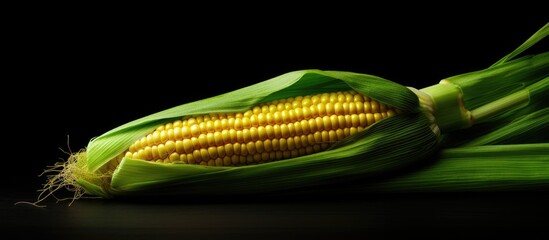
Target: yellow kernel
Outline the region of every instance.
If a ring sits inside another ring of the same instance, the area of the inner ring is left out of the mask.
[[[373,124],[375,121],[374,114],[370,113],[367,113],[366,116],[367,121],[368,125],[368,126]]]
[[[272,141],[269,139],[265,139],[263,142],[263,148],[265,152],[271,152],[273,150]]]
[[[191,126],[190,125],[190,130],[191,136],[196,137],[198,137],[200,134],[200,130],[198,125],[196,124]]]
[[[200,133],[206,133],[207,131],[206,122],[200,122],[198,125]]]
[[[222,131],[224,129],[228,129],[230,125],[229,123],[229,119],[224,118],[224,119],[219,120],[221,121],[221,125],[219,130],[216,131]]]
[[[273,126],[273,130],[274,134],[273,134],[274,136],[272,137],[276,138],[280,138],[281,136],[281,134],[280,125],[277,124]]]
[[[318,109],[317,104],[310,106],[309,109],[310,113],[310,117],[317,117],[318,115]]]
[[[160,132],[158,131],[154,131],[152,135],[152,139],[154,144],[158,144],[161,143],[160,134]]]
[[[288,150],[292,150],[296,148],[295,141],[294,143],[294,138],[292,137],[290,137],[286,139],[287,148]]]
[[[234,129],[239,130],[241,130],[243,128],[242,119],[240,118],[236,118],[234,121]]]
[[[211,146],[213,147],[209,147],[207,150],[208,154],[211,159],[216,159],[218,156],[217,147]]]
[[[185,139],[182,142],[182,146],[184,150],[185,153],[192,153],[194,149],[194,147],[192,141],[193,140]],[[183,153],[179,151],[177,151],[180,153]]]
[[[194,153],[188,153],[190,154],[186,154],[187,163],[192,164],[196,164],[197,162],[197,161],[194,156]]]
[[[315,143],[322,143],[322,135],[320,131],[318,131],[313,134]]]
[[[324,124],[322,118],[323,117],[317,117],[313,120],[315,120],[315,125],[317,128],[316,132],[317,131],[320,131],[324,129]]]
[[[329,132],[328,130],[328,135],[329,141],[330,143],[334,143],[339,140],[338,139],[336,132],[337,131],[331,130]]]
[[[178,161],[180,160],[180,155],[176,152],[174,152],[170,154],[169,157],[169,158],[171,162]]]
[[[143,150],[143,151],[142,155],[144,159],[148,160],[152,160],[153,159],[152,152],[152,148],[148,146],[146,146]]]
[[[166,148],[164,144],[159,144],[157,147],[158,153],[159,155],[157,156],[161,159],[167,158],[168,156],[168,151],[167,153]]]
[[[207,149],[203,148],[201,149],[200,150],[200,154],[202,161],[207,161],[211,159],[211,158]]]
[[[301,112],[303,116],[302,118],[304,119],[308,119],[311,118],[311,113],[309,107],[303,107],[302,109],[301,107]]]
[[[334,104],[331,102],[329,102],[325,104],[325,114],[328,115],[333,115],[334,113]]]
[[[321,133],[322,144],[323,143],[330,143],[330,141],[329,134],[327,130],[323,130]]]
[[[230,141],[231,143],[234,142],[238,141],[238,137],[237,130],[231,129],[229,131]]]
[[[351,115],[345,115],[345,126],[347,127],[351,127],[352,125],[352,119]]]
[[[234,149],[233,144],[230,143],[226,143],[224,147],[226,156],[232,156],[234,153]]]
[[[233,144],[232,143],[233,149],[233,153],[236,155],[240,155],[241,153],[241,144],[237,142]]]
[[[280,137],[285,138],[289,137],[290,136],[290,132],[287,124],[281,124],[280,127],[280,131],[281,133]]]
[[[255,141],[259,139],[259,137],[258,128],[256,127],[251,127],[249,130],[250,137],[250,141]]]
[[[298,124],[302,127],[300,127],[302,131],[302,134],[306,134],[310,133],[310,131],[309,124],[307,120],[301,120],[300,124]]]
[[[376,122],[381,120],[382,118],[381,114],[379,113],[375,113],[374,115],[374,119]]]
[[[215,146],[217,153],[217,157],[221,158],[225,157],[226,153],[225,152],[225,147],[223,146],[217,146],[216,148]]]
[[[208,142],[206,136],[206,134],[200,134],[198,137],[198,142],[200,147],[203,148],[207,148],[208,146]]]
[[[303,147],[301,145],[301,137],[299,136],[295,136],[292,138],[296,149],[299,148]]]
[[[257,129],[257,139],[262,140],[263,140],[267,139],[267,135],[265,127],[261,126],[260,125]]]
[[[215,127],[213,121],[210,121],[206,122],[205,126],[206,126],[205,128],[206,132],[213,132],[215,131]]]
[[[331,123],[330,116],[324,116],[322,117],[323,129],[328,130],[332,129],[332,125]]]
[[[177,120],[173,122],[172,128],[180,127],[182,123],[182,121],[181,120]]]
[[[226,155],[223,159],[223,165],[226,166],[231,166],[232,164],[231,157],[227,156]]]
[[[272,125],[268,125],[265,127],[265,131],[268,139],[272,139],[275,138],[275,134],[274,129]]]
[[[283,151],[287,149],[287,147],[288,147],[286,138],[280,138],[279,141],[279,150]]]
[[[262,111],[262,113],[258,113],[257,118],[257,125],[260,126],[265,126],[267,124],[266,113],[265,115]]]
[[[276,139],[272,139],[271,142],[273,152],[274,151],[278,151],[280,149],[280,145],[279,140],[275,138]]]
[[[337,129],[336,131],[337,139],[338,141],[343,139],[344,138],[345,138],[344,130],[342,129]]]
[[[252,155],[256,153],[256,147],[255,142],[250,142],[246,144],[246,148],[248,152],[248,154]]]
[[[262,153],[264,150],[264,145],[263,141],[257,140],[255,143],[255,149],[257,153]]]
[[[192,136],[191,132],[191,128],[188,126],[182,126],[181,129],[181,134],[182,138],[190,138]]]
[[[164,143],[166,141],[169,139],[167,132],[167,131],[164,130],[160,132],[160,142]]]
[[[294,136],[296,132],[294,125],[294,123],[289,123],[287,124],[289,136]]]
[[[242,132],[242,141],[238,141],[241,142],[247,142],[251,141],[252,137],[251,136],[250,130],[248,129],[243,129]]]
[[[378,113],[380,109],[379,107],[379,103],[376,101],[371,101],[371,112],[374,113]]]
[[[224,144],[224,143],[222,135],[222,133],[218,131],[217,130],[214,134],[213,132],[213,144],[210,145],[214,146],[212,145],[219,146]]]
[[[242,120],[242,126],[245,130],[246,129],[251,127],[251,123],[249,118],[247,117],[243,117]]]
[[[215,166],[224,166],[224,162],[223,159],[219,158],[218,158],[216,159],[215,160]]]
[[[317,110],[318,116],[322,116],[326,115],[326,104],[324,103],[321,103],[317,104]]]
[[[223,120],[217,119],[213,122],[214,130],[214,131],[219,132],[223,130],[222,121]],[[226,122],[226,119],[222,119],[225,120]]]
[[[164,143],[165,147],[167,154],[170,154],[174,152],[176,147],[175,144],[175,142],[171,140],[168,140],[165,144]]]
[[[306,147],[308,144],[308,140],[307,135],[303,135],[299,136],[295,136],[300,138],[300,144],[302,147]]]
[[[157,146],[153,146],[151,147],[152,159],[159,159],[159,156]]]
[[[141,148],[143,148],[147,146],[148,144],[147,145],[147,140],[146,136],[145,136],[141,138],[140,143]]]
[[[301,102],[301,106],[304,107],[309,107],[312,103],[312,102],[309,96],[306,96],[306,98],[305,96]]]
[[[316,140],[314,136],[314,133],[311,133],[307,135],[307,140],[308,144],[312,145],[316,144]]]
[[[179,160],[180,161],[186,164],[188,163],[187,155],[189,154],[180,154],[179,157],[180,157]]]
[[[303,113],[303,112],[302,108],[298,106],[299,107],[297,107],[293,109],[295,120],[296,121],[300,121],[304,118]]]
[[[129,146],[128,151],[133,152],[135,152],[136,151],[135,146],[133,143],[131,146],[130,144],[130,148]]]
[[[223,130],[221,133],[221,136],[223,143],[230,143],[231,141],[229,130],[225,130],[227,129]]]

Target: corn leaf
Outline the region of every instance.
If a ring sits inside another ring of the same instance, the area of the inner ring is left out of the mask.
[[[530,144],[511,144],[475,146],[443,149],[431,162],[413,170],[395,177],[376,182],[371,182],[358,187],[361,191],[376,192],[473,192],[518,191],[549,191],[549,143],[532,143]]]

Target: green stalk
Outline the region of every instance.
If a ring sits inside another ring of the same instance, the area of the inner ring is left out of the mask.
[[[528,103],[529,99],[529,90],[525,89],[514,93],[490,103],[486,104],[471,111],[471,117],[475,123],[480,123],[502,112],[507,111],[518,106]]]
[[[548,95],[549,85],[549,52],[526,56],[510,61],[502,62],[485,69],[453,76],[442,80],[437,84],[419,90],[428,95],[433,103],[435,120],[443,133],[471,127],[472,125],[488,121],[494,121],[504,113],[509,112],[528,105]]]

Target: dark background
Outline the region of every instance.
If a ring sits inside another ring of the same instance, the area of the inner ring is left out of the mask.
[[[409,234],[418,232],[418,236],[443,234],[460,235],[507,233],[537,233],[546,225],[548,194],[532,193],[478,193],[326,196],[322,198],[244,199],[189,199],[183,202],[151,203],[82,199],[67,207],[68,202],[49,201],[48,208],[41,209],[28,205],[13,205],[18,201],[34,201],[45,177],[37,177],[46,167],[66,157],[64,152],[84,147],[90,139],[124,123],[173,106],[227,92],[295,70],[312,69],[352,71],[375,75],[409,86],[420,88],[433,84],[446,77],[487,67],[514,49],[548,21],[546,14],[537,14],[535,5],[520,16],[493,10],[449,12],[442,8],[428,13],[381,13],[375,9],[350,6],[342,8],[273,10],[256,10],[243,15],[227,11],[221,14],[189,8],[169,12],[164,9],[136,10],[129,6],[110,11],[108,7],[91,10],[79,7],[67,12],[48,5],[47,12],[36,6],[29,11],[20,9],[9,25],[5,81],[2,98],[3,118],[8,132],[4,136],[4,159],[1,227],[20,236],[40,234],[58,239],[73,237],[133,237],[215,238],[250,237],[274,238],[294,236],[309,237],[323,236],[344,238]]]

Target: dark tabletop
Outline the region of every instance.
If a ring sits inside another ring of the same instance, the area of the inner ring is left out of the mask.
[[[152,238],[187,239],[260,239],[309,238],[328,237],[332,239],[380,239],[386,237],[430,237],[445,236],[444,239],[453,239],[483,236],[489,237],[510,235],[530,236],[537,240],[547,232],[549,211],[549,193],[514,193],[378,194],[353,194],[341,196],[315,196],[258,198],[178,199],[149,200],[145,201],[131,200],[80,199],[69,205],[70,201],[56,202],[52,200],[46,200],[47,207],[41,208],[26,204],[13,204],[18,201],[30,201],[33,196],[14,195],[2,198],[2,229],[21,237],[47,237],[44,239],[148,239]]]

